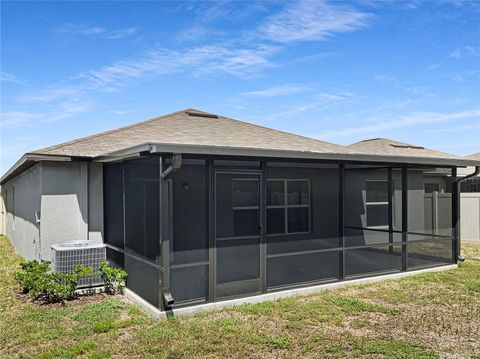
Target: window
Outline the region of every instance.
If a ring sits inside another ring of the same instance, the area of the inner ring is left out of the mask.
[[[308,233],[310,230],[310,184],[308,180],[302,179],[289,180],[277,179],[267,180],[267,234],[279,234]]]
[[[424,185],[425,193],[441,192],[440,191],[440,185],[437,183],[425,183]]]
[[[388,228],[388,181],[384,180],[378,180],[374,181],[366,181],[366,221],[367,227],[384,228]]]

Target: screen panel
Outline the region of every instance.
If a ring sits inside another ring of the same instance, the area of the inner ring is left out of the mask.
[[[347,249],[345,252],[345,266],[346,276],[369,275],[382,272],[399,271],[402,269],[402,249],[401,245],[394,245],[390,246],[386,245],[371,247],[357,249]]]
[[[128,251],[153,261],[157,260],[160,252],[159,223],[160,204],[159,197],[159,157],[149,157],[140,159],[128,161],[124,162],[125,180],[125,244]]]
[[[116,163],[112,164],[105,164],[103,168],[104,202],[104,229],[105,243],[112,245],[119,248],[124,248],[124,218],[123,195],[123,163]]]
[[[177,171],[170,174],[173,181],[173,216],[174,220],[173,227],[173,240],[171,244],[171,254],[170,256],[171,264],[180,264],[200,262],[208,260],[208,238],[207,233],[208,227],[207,218],[208,211],[206,167],[205,162],[203,161],[195,165],[185,164]]]
[[[339,251],[332,251],[330,252],[322,252],[283,256],[277,257],[269,258],[267,264],[267,286],[271,288],[280,286],[300,284],[308,282],[327,280],[336,280],[339,276]]]
[[[201,301],[206,301],[208,293],[207,287],[208,277],[208,265],[200,265],[198,266],[193,266],[178,268],[172,268],[170,272],[171,274],[171,291],[177,305],[183,302],[194,301],[196,302]]]

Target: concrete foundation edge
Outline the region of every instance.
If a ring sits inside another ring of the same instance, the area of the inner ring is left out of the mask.
[[[281,291],[262,294],[253,296],[222,301],[202,304],[189,307],[179,308],[166,312],[160,310],[127,288],[124,294],[127,299],[140,307],[148,314],[154,318],[159,319],[169,316],[192,316],[199,312],[215,310],[246,304],[253,304],[268,301],[272,301],[283,298],[308,295],[325,290],[348,286],[378,282],[388,280],[392,280],[423,273],[443,271],[453,269],[459,266],[455,264],[444,266],[390,274],[382,275],[374,277],[368,277],[323,284],[313,286],[289,289]]]

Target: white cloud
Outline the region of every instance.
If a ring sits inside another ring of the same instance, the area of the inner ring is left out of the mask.
[[[420,112],[416,112],[403,116],[388,120],[375,120],[364,123],[362,125],[354,127],[347,127],[342,130],[324,132],[315,137],[331,138],[336,137],[347,136],[364,133],[371,134],[398,128],[416,126],[424,124],[432,124],[445,122],[456,121],[471,119],[475,119],[480,120],[480,108],[476,109],[451,113]]]
[[[25,81],[17,76],[14,75],[6,72],[1,71],[3,72],[0,72],[0,82],[5,83],[11,83],[20,85],[24,85],[25,83]]]
[[[33,121],[38,120],[40,116],[39,114],[35,113],[20,111],[11,111],[7,112],[3,112],[1,115],[0,124],[0,128],[4,129],[7,128],[12,128],[29,126],[33,124]]]
[[[52,102],[66,98],[75,96],[81,94],[81,89],[77,88],[73,86],[59,86],[61,87],[48,88],[44,90],[40,91],[36,91],[32,93],[28,93],[19,97],[19,101],[24,102],[37,102],[41,103]]]
[[[57,103],[52,106],[48,106],[48,109],[44,111],[39,110],[34,112],[22,111],[12,111],[1,113],[0,128],[4,129],[11,128],[31,127],[37,123],[49,123],[72,117],[78,114],[87,112],[93,107],[92,103],[85,101],[66,101]]]
[[[451,74],[448,76],[452,77],[450,78],[456,82],[461,83],[467,82],[469,78],[478,74],[479,72],[476,70],[464,70],[466,71],[461,71],[457,73]]]
[[[130,27],[122,29],[110,31],[103,27],[92,26],[88,26],[83,24],[75,24],[69,23],[53,31],[59,33],[66,33],[79,35],[86,36],[99,36],[103,38],[112,40],[124,38],[130,36],[134,34],[138,31],[138,27]]]
[[[239,48],[224,46],[207,45],[180,50],[157,49],[149,51],[140,57],[118,61],[101,69],[88,71],[78,74],[77,79],[85,80],[84,87],[109,91],[118,89],[131,79],[137,79],[183,72],[189,72],[194,75],[225,73],[242,78],[256,76],[265,68],[274,66],[269,58],[279,49],[271,46],[261,46],[250,48]]]
[[[96,70],[87,71],[74,76],[71,83],[65,85],[51,86],[45,89],[25,94],[17,99],[22,103],[33,103],[39,110],[30,112],[10,112],[2,114],[1,126],[5,128],[31,126],[35,121],[46,122],[57,121],[87,112],[93,108],[93,93],[120,90],[132,80],[137,81],[176,73],[187,72],[195,76],[199,76],[219,74],[227,74],[243,78],[256,76],[265,68],[274,66],[269,59],[278,50],[274,46],[261,46],[249,48],[242,48],[230,47],[226,46],[203,46],[174,51],[165,49],[151,50],[139,57],[118,61]]]
[[[304,0],[297,3],[288,3],[283,11],[269,18],[265,24],[260,29],[264,36],[271,40],[281,42],[319,40],[324,40],[330,37],[336,33],[351,32],[366,26],[371,15],[349,6],[330,4],[324,1],[312,1]]]
[[[471,46],[463,46],[463,47],[455,49],[450,53],[450,57],[454,58],[454,59],[458,60],[471,57],[478,57],[480,56],[480,52],[479,48]]]
[[[307,102],[300,104],[294,106],[284,111],[280,112],[274,114],[269,116],[271,119],[288,116],[296,115],[312,110],[319,108],[330,106],[334,106],[345,103],[351,101],[355,99],[355,94],[348,92],[322,92],[317,94]]]
[[[70,33],[87,36],[95,35],[105,33],[107,29],[100,27],[89,26],[82,24],[77,24],[67,23],[67,24],[61,27],[54,30],[54,32],[59,33]]]
[[[247,92],[243,95],[258,97],[270,97],[291,94],[308,91],[311,88],[306,86],[292,85],[283,85],[281,86],[273,87],[261,90]]]
[[[124,38],[130,36],[134,34],[138,31],[138,27],[128,27],[130,28],[120,29],[122,30],[113,31],[106,33],[105,36],[106,39],[119,39]]]

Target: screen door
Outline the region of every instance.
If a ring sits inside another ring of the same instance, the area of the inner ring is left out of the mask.
[[[260,175],[256,173],[252,174],[239,172],[232,173],[224,172],[216,172],[215,195],[215,238],[216,260],[215,272],[216,298],[238,296],[260,292],[260,248],[262,228],[260,192]]]

